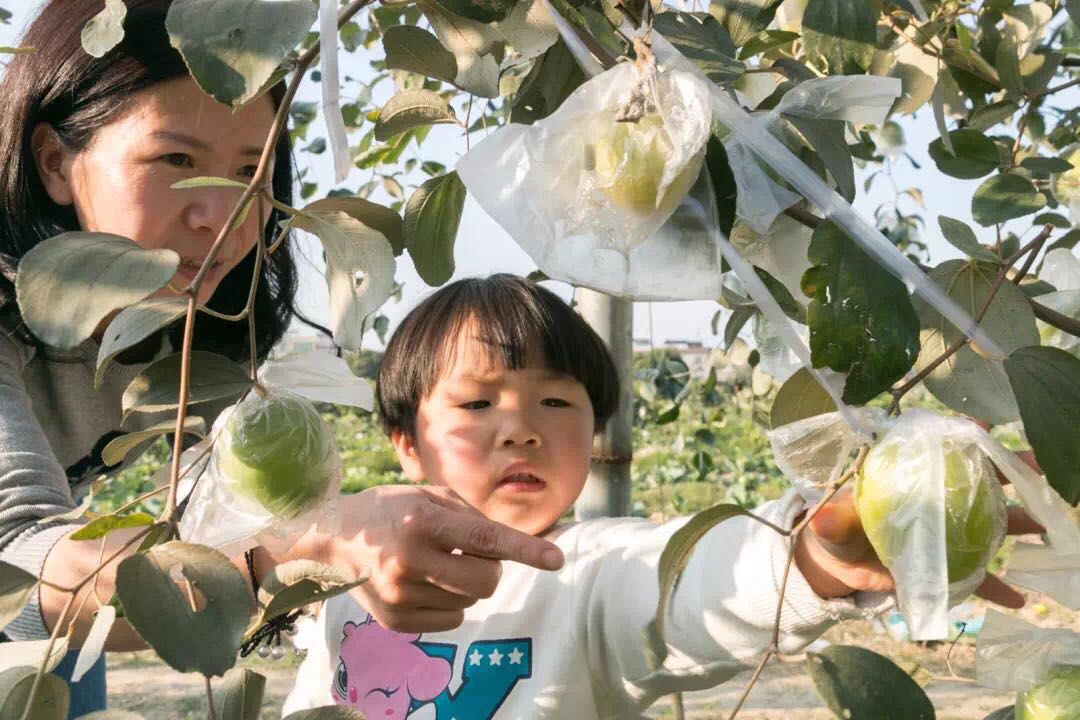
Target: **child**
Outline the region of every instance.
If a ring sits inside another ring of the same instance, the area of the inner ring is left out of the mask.
[[[554,540],[567,558],[557,573],[506,562],[495,594],[466,609],[463,624],[453,631],[404,634],[383,629],[350,594],[329,600],[298,644],[309,648],[284,712],[338,703],[355,707],[369,719],[466,720],[557,718],[564,720],[638,717],[656,699],[674,692],[713,687],[747,668],[769,645],[788,550],[785,538],[750,518],[732,518],[713,529],[698,546],[670,602],[666,633],[670,653],[662,668],[651,670],[644,655],[643,630],[654,616],[658,599],[657,562],[667,541],[686,519],[657,525],[641,519],[615,518],[560,525],[586,482],[594,433],[615,411],[618,401],[615,368],[602,342],[589,326],[553,293],[520,277],[500,275],[452,283],[433,294],[406,317],[387,347],[378,379],[377,400],[403,469],[411,479],[449,488],[487,517],[521,531]],[[854,599],[824,601],[805,578],[818,569],[805,553],[797,553],[800,570],[791,572],[780,629],[780,651],[794,654],[842,616],[861,614]],[[793,491],[755,512],[779,526],[790,528],[804,508]],[[827,576],[813,587],[837,587],[837,594],[851,594],[851,588]]]

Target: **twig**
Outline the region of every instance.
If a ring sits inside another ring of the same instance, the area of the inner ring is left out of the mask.
[[[818,216],[798,205],[793,205],[784,210],[785,214],[807,227],[815,230],[825,220]]]
[[[1080,321],[1058,312],[1041,304],[1034,298],[1028,298],[1035,317],[1058,329],[1076,337],[1080,337]]]
[[[217,720],[216,710],[214,704],[213,696],[210,677],[205,675],[204,676],[207,700],[208,716],[209,720]]]
[[[770,659],[779,654],[779,638],[783,607],[791,568],[794,563],[795,552],[799,538],[813,519],[827,503],[831,501],[846,484],[860,469],[869,450],[869,446],[863,446],[852,464],[839,479],[829,485],[829,489],[821,500],[790,530],[783,533],[789,537],[789,546],[788,555],[780,585],[772,635],[769,646],[759,662],[752,676],[729,716],[729,720],[734,720],[748,698]]]

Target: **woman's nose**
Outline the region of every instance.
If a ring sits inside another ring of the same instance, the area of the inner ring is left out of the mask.
[[[208,231],[216,236],[227,223],[240,197],[240,192],[218,187],[211,187],[186,191],[194,194],[187,209],[187,219],[192,229],[198,231]]]

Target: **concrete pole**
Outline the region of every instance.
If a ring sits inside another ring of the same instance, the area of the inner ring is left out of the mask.
[[[581,288],[576,293],[577,309],[604,341],[612,356],[619,374],[619,407],[602,434],[598,435],[594,443],[592,467],[587,483],[575,506],[575,515],[578,520],[629,515],[631,509],[632,403],[633,307],[631,301],[613,298],[598,292]]]

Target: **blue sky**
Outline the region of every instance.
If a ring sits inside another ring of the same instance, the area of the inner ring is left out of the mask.
[[[943,239],[935,221],[940,213],[965,221],[974,226],[982,242],[993,242],[993,230],[975,227],[970,218],[970,198],[981,180],[958,180],[939,173],[927,153],[927,146],[938,134],[928,106],[914,116],[897,119],[905,131],[908,151],[922,169],[916,169],[903,159],[894,164],[893,177],[899,190],[911,187],[921,189],[926,207],[921,211],[928,223],[922,239],[928,244],[933,263],[961,255]],[[470,199],[466,204],[455,250],[456,272],[454,278],[496,272],[527,273],[536,267],[511,238]],[[717,304],[710,302],[652,303],[653,339],[658,343],[677,338],[716,342],[709,325]],[[301,304],[316,320],[328,318],[326,292],[316,243],[304,240],[305,269],[302,275]],[[447,126],[435,128],[421,151],[422,158],[439,160],[450,166],[466,151],[465,141],[458,129]],[[397,281],[404,283],[403,302],[389,304],[383,309],[393,324],[420,298],[431,291],[417,276],[407,255],[398,260]],[[855,169],[859,193],[854,207],[870,220],[877,205],[893,200],[893,187],[883,178],[875,182],[868,195],[861,190],[866,171]],[[37,3],[5,1],[4,5],[15,14],[10,25],[0,25],[0,45],[13,45]],[[319,156],[298,152],[298,162],[309,167],[307,180],[318,179],[322,193],[334,186],[329,152]],[[363,58],[351,62],[343,55],[341,74],[363,79],[371,77],[372,72]],[[638,303],[635,308],[635,337],[650,336],[649,304]],[[319,86],[307,80],[299,93],[302,100],[319,100]],[[354,170],[343,186],[355,188],[370,179],[366,171]],[[1029,221],[1016,221],[1014,230],[1022,234],[1031,226]],[[377,100],[390,90],[387,80],[376,94]],[[311,136],[324,135],[318,122],[311,128]],[[343,90],[343,102],[352,100],[348,85]],[[1058,101],[1076,100],[1078,95],[1071,92]],[[565,297],[569,297],[569,286],[555,288]],[[908,200],[905,209],[910,212],[917,208]]]

